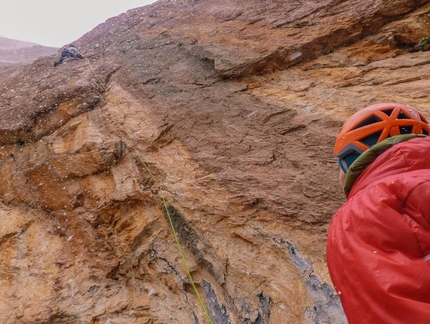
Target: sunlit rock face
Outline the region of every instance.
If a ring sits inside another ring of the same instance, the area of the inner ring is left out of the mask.
[[[75,42],[86,59],[67,61],[53,69],[57,54],[41,58],[29,65],[0,70],[0,323],[209,323],[189,280],[167,216],[168,211],[197,291],[213,323],[346,323],[325,263],[325,242],[329,220],[345,200],[337,181],[337,164],[332,154],[333,143],[343,121],[355,111],[373,102],[396,101],[414,106],[430,117],[428,103],[429,53],[416,50],[419,40],[430,35],[427,1],[219,1],[161,1],[110,19]]]

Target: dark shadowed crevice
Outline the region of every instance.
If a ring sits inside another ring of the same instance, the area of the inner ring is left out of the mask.
[[[282,239],[273,239],[277,244],[286,246],[290,257],[295,265],[301,270],[303,278],[305,282],[307,291],[313,302],[313,307],[307,307],[304,315],[309,321],[309,323],[331,323],[346,322],[346,321],[340,301],[336,293],[328,283],[324,282],[314,273],[314,269],[312,261],[301,256],[297,247],[291,242],[286,241]]]
[[[210,316],[214,323],[221,324],[231,324],[231,321],[226,309],[225,305],[220,305],[215,292],[209,283],[202,279],[201,286],[205,293],[208,307],[208,311]]]

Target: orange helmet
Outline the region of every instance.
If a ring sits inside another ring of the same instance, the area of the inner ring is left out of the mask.
[[[396,103],[382,103],[369,106],[353,114],[344,124],[335,142],[334,153],[339,159],[339,163],[345,173],[354,160],[361,154],[375,144],[380,142],[389,137],[398,135],[411,133],[429,135],[430,130],[428,122],[422,114],[415,109],[409,106]]]

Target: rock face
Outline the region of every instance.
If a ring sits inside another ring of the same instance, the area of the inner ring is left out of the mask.
[[[21,64],[28,64],[32,62],[36,59],[42,56],[50,55],[58,51],[57,48],[42,46],[37,44],[0,37],[0,68],[7,67],[12,65]]]
[[[384,101],[395,101],[412,105],[430,117],[427,99],[430,55],[416,50],[417,42],[430,35],[430,6],[427,1],[386,0],[314,1],[208,0],[160,1],[155,4],[130,11],[95,28],[75,43],[86,59],[68,60],[54,69],[55,55],[40,58],[29,65],[0,70],[0,200],[0,323],[210,323],[194,292],[168,219],[169,215],[196,289],[213,323],[346,323],[341,306],[330,281],[325,261],[325,238],[330,218],[345,199],[337,180],[337,164],[332,154],[333,143],[343,121],[353,112],[369,104]]]

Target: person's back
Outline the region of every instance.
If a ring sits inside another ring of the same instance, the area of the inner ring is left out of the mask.
[[[74,58],[83,59],[83,57],[73,44],[70,44],[69,46],[62,49],[60,59],[55,62],[54,63],[54,67],[58,66],[59,65],[67,58]]]
[[[403,105],[389,103],[369,107],[360,112],[345,124],[338,137],[335,148],[335,153],[340,159],[339,164],[346,172],[346,177],[343,181],[348,200],[337,212],[330,225],[327,246],[327,260],[331,278],[337,290],[349,323],[430,323],[430,210],[428,201],[430,196],[430,150],[429,126],[425,118],[414,109]]]
[[[72,43],[67,49],[68,52],[71,57],[76,57],[81,56],[81,55],[74,45]]]

